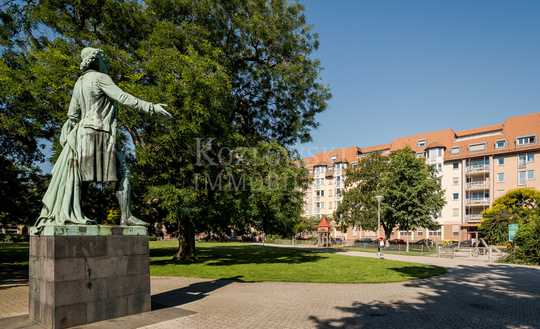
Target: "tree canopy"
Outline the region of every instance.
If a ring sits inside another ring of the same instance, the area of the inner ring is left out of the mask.
[[[504,195],[496,199],[491,206],[483,212],[479,231],[483,237],[488,243],[495,244],[500,244],[508,241],[508,224],[524,224],[531,216],[540,214],[539,206],[540,204],[540,192],[531,188],[519,188],[510,191]]]
[[[0,144],[10,146],[1,156],[18,167],[32,164],[46,156],[39,147],[40,141],[50,141],[57,151],[56,135],[65,119],[71,91],[77,78],[80,50],[87,45],[103,48],[110,59],[110,75],[121,88],[143,99],[170,105],[173,120],[148,120],[147,115],[121,108],[119,113],[126,142],[136,149],[137,163],[134,168],[136,200],[145,200],[137,209],[147,221],[159,216],[184,223],[189,235],[200,229],[239,227],[237,220],[248,218],[237,204],[256,195],[248,191],[240,200],[224,191],[199,189],[200,176],[215,180],[230,168],[230,161],[220,161],[242,147],[279,149],[287,154],[288,160],[281,163],[284,171],[296,171],[295,156],[288,148],[299,142],[310,141],[310,131],[317,126],[316,115],[325,110],[330,96],[329,88],[320,82],[321,63],[311,56],[319,45],[317,35],[306,21],[302,5],[285,1],[245,0],[220,1],[214,0],[189,1],[173,0],[121,1],[27,0],[9,2],[1,7],[0,24],[1,51],[0,73]],[[282,214],[287,208],[292,218],[298,215],[298,197],[259,197],[259,202],[246,203],[253,216],[268,216],[272,227],[278,227],[274,220],[286,220]],[[294,196],[293,189],[289,186],[288,196]]]
[[[424,160],[416,158],[414,152],[409,148],[406,148],[393,152],[387,157],[375,154],[366,157],[360,160],[357,166],[348,170],[346,178],[346,189],[342,201],[337,210],[338,218],[348,224],[356,225],[365,229],[372,230],[376,229],[377,219],[377,206],[376,194],[384,197],[381,206],[381,225],[388,240],[394,229],[411,230],[422,228],[434,229],[439,227],[435,220],[445,203],[443,191],[434,168],[426,164]]]

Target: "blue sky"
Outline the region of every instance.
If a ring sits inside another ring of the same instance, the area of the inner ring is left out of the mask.
[[[540,1],[458,0],[377,0],[338,1],[322,0],[304,0],[307,20],[320,36],[320,49],[313,55],[320,59],[323,67],[322,81],[330,85],[333,94],[328,110],[318,116],[320,127],[313,132],[313,142],[297,146],[301,153],[307,156],[316,151],[351,145],[365,146],[386,143],[396,137],[448,127],[459,130],[500,122],[508,116],[540,111]]]

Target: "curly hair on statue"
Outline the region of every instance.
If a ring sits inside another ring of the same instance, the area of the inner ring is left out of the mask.
[[[90,68],[90,67],[94,62],[100,58],[104,59],[106,58],[104,53],[102,49],[89,47],[85,47],[81,52],[81,58],[80,69],[81,71],[85,71]]]

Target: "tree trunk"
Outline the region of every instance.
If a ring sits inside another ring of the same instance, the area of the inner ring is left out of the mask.
[[[183,220],[178,222],[178,249],[176,255],[174,256],[174,260],[179,261],[187,261],[195,259],[196,254],[195,245],[195,234],[193,225],[190,220]]]

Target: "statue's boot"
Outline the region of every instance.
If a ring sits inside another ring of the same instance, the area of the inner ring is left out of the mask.
[[[121,185],[119,190],[117,190],[116,194],[119,204],[121,212],[121,218],[120,225],[139,226],[149,226],[149,224],[139,219],[131,214],[130,199],[130,193],[129,182],[125,178]]]

